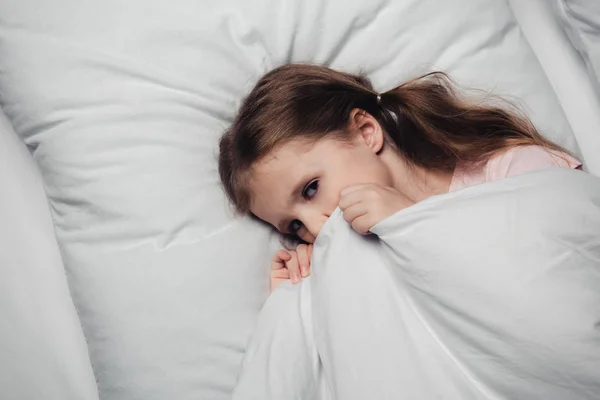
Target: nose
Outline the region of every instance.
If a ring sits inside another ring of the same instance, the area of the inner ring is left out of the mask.
[[[306,240],[312,243],[319,233],[321,229],[329,217],[330,213],[315,211],[317,210],[309,210],[302,215],[300,220],[308,232],[309,235],[312,236],[312,240]]]

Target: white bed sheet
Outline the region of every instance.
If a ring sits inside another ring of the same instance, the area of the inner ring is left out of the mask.
[[[378,235],[365,238],[352,230],[338,208],[327,221],[315,243],[312,275],[299,285],[287,285],[275,291],[264,308],[246,356],[234,400],[334,399],[353,400],[439,399],[460,400],[542,399],[547,400],[593,400],[600,394],[600,338],[598,306],[600,298],[600,178],[576,170],[555,168],[500,180],[433,197],[401,211],[377,224],[372,231]]]
[[[594,84],[581,57],[569,40],[562,28],[552,6],[552,2],[545,0],[509,0],[511,6],[524,34],[537,57],[553,88],[556,93],[568,121],[577,140],[588,171],[600,176],[600,98],[594,88]]]

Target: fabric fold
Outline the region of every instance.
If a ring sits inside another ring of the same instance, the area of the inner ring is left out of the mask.
[[[287,285],[275,291],[265,307],[250,347],[252,363],[245,363],[241,376],[247,398],[271,385],[266,379],[248,379],[267,365],[272,374],[271,381],[288,382],[286,396],[261,398],[367,399],[509,399],[520,398],[569,399],[594,399],[600,391],[600,256],[600,179],[585,173],[566,169],[552,169],[480,185],[432,198],[397,213],[371,229],[378,235],[361,236],[350,228],[339,209],[334,212],[318,236],[313,253],[311,277],[298,286]],[[298,393],[304,383],[319,391],[306,398]],[[283,392],[279,384],[270,387]]]

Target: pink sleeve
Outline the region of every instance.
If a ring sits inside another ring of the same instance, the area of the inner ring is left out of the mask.
[[[571,156],[565,153],[548,150],[540,146],[525,146],[514,148],[490,160],[486,167],[486,180],[489,181],[537,170],[553,167],[575,168],[580,169],[582,164]]]

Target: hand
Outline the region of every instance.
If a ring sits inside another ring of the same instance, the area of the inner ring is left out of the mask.
[[[371,228],[384,219],[390,216],[400,210],[409,207],[415,203],[395,189],[390,187],[384,187],[373,184],[361,184],[348,187],[341,191],[339,205],[340,208],[343,212],[344,218],[352,227],[356,231],[362,234],[368,234]]]
[[[271,267],[271,271],[270,288],[271,292],[278,286],[286,280],[291,279],[292,283],[299,283],[301,279],[310,276],[310,262],[312,255],[313,245],[301,244],[297,246],[295,251],[289,250],[278,250],[273,257]]]

